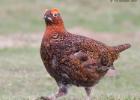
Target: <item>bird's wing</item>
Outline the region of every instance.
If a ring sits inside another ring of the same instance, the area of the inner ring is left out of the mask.
[[[72,59],[76,59],[81,61],[82,62],[87,60],[88,59],[88,55],[84,52],[80,51],[76,52],[75,53],[70,55],[71,60]]]
[[[86,55],[92,57],[90,58],[95,58],[95,59],[99,57],[102,53],[103,52],[108,52],[107,47],[106,45],[98,41],[84,37],[79,37],[77,40],[79,41],[75,42],[75,43],[78,48],[77,52],[78,51],[82,51],[83,53],[83,55],[81,52],[77,54],[81,55],[81,53],[84,57],[85,53]]]
[[[98,65],[98,61],[97,60],[92,58],[86,53],[82,51],[77,51],[79,52],[75,52],[75,53],[70,55],[71,61],[76,62],[78,65],[79,63],[81,67],[82,66],[86,68],[90,68],[94,66],[98,66],[97,63]]]
[[[82,68],[87,69],[94,70],[95,72],[95,70],[99,72],[104,72],[108,70],[109,69],[113,69],[114,68],[113,65],[109,66],[105,65],[102,64],[102,59],[99,58],[100,59],[95,59],[90,57],[85,53],[81,51],[75,53],[71,55],[70,54],[71,61],[75,64],[80,65]],[[103,59],[104,61],[105,59],[106,58]]]
[[[87,60],[90,59],[95,59],[93,60],[100,64],[100,66],[107,66],[111,65],[113,61],[112,62],[112,58],[111,58],[113,54],[110,53],[112,53],[110,49],[109,50],[109,46],[107,46],[103,43],[95,40],[84,37],[79,37],[77,40],[79,41],[75,42],[78,48],[78,51],[80,52],[77,52],[73,55],[76,55],[73,57],[79,58],[81,61],[83,58]]]

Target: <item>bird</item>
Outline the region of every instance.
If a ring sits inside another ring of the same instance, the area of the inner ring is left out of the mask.
[[[68,93],[68,89],[72,86],[83,87],[85,90],[86,96],[85,100],[91,100],[91,94],[92,90],[97,83],[102,79],[109,69],[114,69],[114,62],[118,59],[121,52],[131,47],[132,46],[128,43],[116,46],[109,46],[101,42],[88,37],[71,33],[66,30],[63,20],[60,14],[60,10],[56,8],[51,8],[53,9],[46,9],[43,16],[45,24],[45,32],[44,32],[40,48],[40,53],[42,61],[46,69],[49,74],[55,81],[58,87],[58,91],[52,95],[48,96],[41,96],[40,99],[43,100],[56,100],[60,97],[64,96]]]

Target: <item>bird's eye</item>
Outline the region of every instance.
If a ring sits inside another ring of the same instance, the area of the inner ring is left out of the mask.
[[[53,13],[53,17],[56,17],[61,15],[59,13],[55,13],[54,15]]]

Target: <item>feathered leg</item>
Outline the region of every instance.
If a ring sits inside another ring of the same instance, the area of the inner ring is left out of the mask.
[[[90,87],[85,87],[85,90],[87,95],[86,100],[90,100],[91,98],[90,97],[92,88]]]
[[[41,97],[41,100],[55,100],[59,97],[66,95],[68,91],[68,87],[65,85],[60,85],[59,88],[58,92],[56,94],[46,97]]]

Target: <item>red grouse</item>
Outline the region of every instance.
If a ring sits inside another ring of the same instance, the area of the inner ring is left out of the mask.
[[[46,100],[55,100],[59,97],[64,95],[68,92],[68,88],[72,85],[84,87],[86,92],[87,96],[86,100],[90,100],[90,96],[92,87],[99,82],[99,81],[106,73],[110,68],[113,68],[113,65],[114,61],[118,59],[119,53],[129,48],[131,44],[125,44],[117,46],[108,46],[103,43],[87,37],[74,34],[73,34],[69,32],[65,29],[63,21],[60,15],[60,13],[58,9],[54,8],[53,9],[45,11],[44,16],[46,27],[42,41],[40,51],[41,57],[43,62],[46,69],[50,75],[50,76],[54,78],[59,88],[58,92],[55,94],[51,96],[41,97],[41,99]]]

